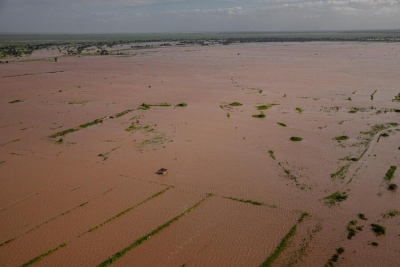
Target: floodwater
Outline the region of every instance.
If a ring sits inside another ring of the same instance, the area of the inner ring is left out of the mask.
[[[380,43],[270,43],[221,46],[177,46],[125,51],[126,55],[59,57],[58,62],[39,59],[56,55],[54,51],[40,51],[32,56],[35,60],[0,65],[0,242],[0,266],[19,266],[27,262],[40,266],[96,266],[122,251],[113,264],[119,266],[259,266],[276,251],[272,266],[322,266],[328,263],[339,247],[344,247],[334,266],[400,266],[400,195],[398,190],[388,190],[389,183],[400,184],[398,170],[390,180],[384,177],[391,166],[400,166],[400,102],[392,101],[400,91],[400,45]],[[329,202],[324,198],[336,192],[344,193],[347,197],[343,202]],[[386,234],[377,236],[370,226],[374,223],[385,226]],[[265,118],[251,117],[261,112],[255,107],[266,104]],[[77,130],[55,138],[48,136],[71,128]],[[154,173],[161,168],[169,169],[163,176]],[[147,110],[138,109],[143,103],[153,105]],[[101,118],[101,123],[78,127]],[[348,238],[349,228],[355,229],[355,236]],[[282,240],[288,241],[281,250],[277,249]],[[302,137],[300,142],[289,141],[291,137]],[[337,136],[348,136],[347,140],[337,141]],[[297,222],[304,211],[309,215]],[[228,105],[236,100],[241,106]],[[359,219],[360,212],[369,220]],[[175,105],[185,102],[185,108]],[[171,106],[156,106],[167,102]],[[358,221],[347,227],[352,220]]]

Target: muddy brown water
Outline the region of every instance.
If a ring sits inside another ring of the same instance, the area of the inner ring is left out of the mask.
[[[254,44],[200,47],[172,47],[152,49],[130,57],[102,56],[58,58],[58,62],[44,61],[18,62],[0,65],[0,162],[0,226],[0,266],[19,266],[42,254],[47,254],[33,265],[52,266],[95,266],[174,218],[178,219],[120,257],[114,264],[118,266],[259,266],[272,254],[292,227],[297,224],[297,230],[272,266],[324,266],[340,246],[345,249],[334,266],[400,266],[400,216],[388,218],[381,215],[392,210],[400,210],[400,191],[388,191],[384,176],[391,165],[400,166],[400,126],[393,125],[371,136],[366,134],[373,126],[400,121],[399,115],[400,103],[391,101],[400,91],[400,47],[394,44],[360,43],[294,43],[290,44]],[[57,144],[49,135],[101,118],[103,122],[63,136],[63,141]],[[330,207],[323,198],[337,191],[346,192],[349,198]],[[253,118],[257,105],[279,103],[265,111],[266,118]],[[358,231],[352,239],[347,238],[347,226],[350,220],[357,220]],[[386,235],[376,236],[370,226],[371,222],[386,226]],[[173,106],[153,106],[148,110],[137,109],[142,103],[153,104],[167,102]],[[330,176],[347,164],[349,168],[340,179]],[[214,194],[185,215],[177,217],[209,194]],[[35,53],[35,58],[52,57],[55,51]],[[361,156],[368,146],[366,153],[356,163],[342,159]],[[310,214],[302,223],[296,223],[303,211]],[[154,174],[160,167],[169,169],[166,175]],[[349,140],[335,141],[334,136],[349,135]],[[108,220],[112,219],[92,233],[86,231]],[[119,118],[109,118],[125,110],[133,110]],[[391,182],[400,184],[398,170]],[[292,136],[303,137],[301,142],[289,141]],[[243,106],[229,107],[233,101],[241,102]],[[68,244],[51,253],[46,253],[66,242]],[[359,220],[358,213],[364,213],[368,220]],[[188,107],[174,107],[181,102],[187,103]],[[136,207],[114,218],[119,213],[136,205]],[[389,137],[376,138],[386,131]],[[147,199],[168,187],[166,192]],[[14,104],[7,103],[17,99],[24,101]],[[133,124],[137,130],[126,131]],[[237,201],[252,200],[253,204]],[[358,107],[356,114],[348,112]]]

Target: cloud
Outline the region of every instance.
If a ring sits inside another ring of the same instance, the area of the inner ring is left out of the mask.
[[[7,0],[3,5],[0,17],[0,32],[27,32],[52,33],[61,32],[68,33],[72,32],[89,33],[118,32],[178,32],[201,31],[295,31],[318,30],[339,30],[399,28],[400,22],[400,0],[319,0],[315,1],[305,0],[288,1],[284,0],[274,0],[267,3],[256,0],[242,1],[238,0],[234,1],[224,0],[217,1],[179,0],[122,0],[110,1],[100,0],[96,1],[86,0]]]

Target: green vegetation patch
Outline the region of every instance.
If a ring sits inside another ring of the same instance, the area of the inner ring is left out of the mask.
[[[388,180],[388,182],[392,180],[395,172],[397,168],[396,166],[391,166],[387,172],[384,178],[387,182]]]
[[[2,165],[6,163],[6,161],[0,161],[0,165]]]
[[[150,109],[150,106],[144,103],[137,109],[143,110],[147,110]]]
[[[278,125],[285,127],[287,127],[287,125],[286,124],[281,122],[277,122]]]
[[[14,100],[7,102],[10,104],[14,104],[19,103],[24,101],[22,100],[16,99],[18,100]]]
[[[148,133],[155,132],[155,129],[153,128],[149,125],[137,125],[134,123],[133,123],[125,130],[128,131],[140,131],[138,130]]]
[[[295,108],[298,113],[302,113],[304,110],[302,108],[298,107]]]
[[[357,222],[357,220],[353,220],[349,222],[347,226],[348,236],[347,234],[347,239],[352,239],[352,237],[354,237],[358,231],[362,231],[363,230],[362,226],[356,226]]]
[[[233,102],[228,105],[232,106],[242,106],[243,104],[239,102]]]
[[[390,123],[381,124],[377,124],[371,127],[371,130],[367,132],[361,132],[366,135],[370,135],[371,137],[375,135],[379,132],[383,131],[392,127],[396,127],[400,124],[394,122],[390,122]]]
[[[353,113],[362,112],[366,112],[371,111],[371,108],[359,107],[352,107],[349,111],[348,113]]]
[[[278,105],[280,104],[272,103],[268,103],[270,104],[261,105],[256,107],[258,111],[259,110],[266,110],[274,106]]]
[[[49,138],[54,138],[75,132],[88,127],[98,124],[103,122],[103,119],[94,119],[96,120],[83,124],[79,125],[78,127],[72,128],[62,131],[55,133],[49,136]],[[111,118],[118,117],[120,117],[134,110],[125,110],[113,116],[111,116]]]
[[[94,121],[79,125],[78,128],[85,128],[98,124],[103,122],[103,120],[101,119],[95,119]]]
[[[400,211],[396,209],[392,210],[390,210],[390,211],[382,215],[385,218],[392,218],[400,215]]]
[[[149,233],[143,236],[138,239],[133,243],[113,255],[109,258],[98,265],[98,267],[104,267],[109,265],[113,263],[123,256],[132,249],[140,245],[148,240],[153,236],[164,229],[165,228],[169,226],[173,223],[194,210],[201,204],[209,197],[212,195],[210,194],[204,198],[188,209],[182,213],[156,228]]]
[[[345,179],[347,173],[350,166],[350,164],[347,165],[343,166],[336,172],[331,174],[330,175],[332,179],[334,179],[338,178],[343,180],[344,179]]]
[[[332,193],[333,194],[326,196],[328,197],[323,198],[326,204],[331,205],[335,205],[336,203],[345,201],[348,197],[347,193],[345,192],[340,192],[339,191]]]
[[[338,136],[334,138],[335,140],[340,141],[344,140],[348,140],[349,138],[349,137],[344,135],[342,136]]]
[[[165,102],[162,103],[150,104],[147,105],[152,106],[168,107],[173,105]]]
[[[373,100],[374,98],[374,94],[378,91],[376,90],[371,94],[370,99]]]
[[[269,150],[268,152],[271,158],[275,160],[276,160],[274,153],[274,151],[273,150]]]
[[[258,118],[264,118],[267,116],[264,114],[265,113],[261,111],[260,114],[251,115],[253,116],[251,117]]]
[[[145,140],[138,144],[138,148],[142,148],[146,146],[156,145],[160,145],[165,143],[167,140],[167,139],[164,135],[160,134],[150,139]]]
[[[109,117],[112,118],[117,118],[125,115],[133,111],[132,109],[128,109],[130,110],[126,110],[118,113],[113,116]]]
[[[329,267],[330,267],[334,266],[334,262],[335,264],[339,259],[339,254],[340,256],[343,252],[344,254],[345,249],[342,247],[340,247],[336,249],[336,253],[332,255],[332,256],[329,260],[327,264],[324,266]]]
[[[302,214],[298,220],[298,221],[289,231],[283,238],[280,243],[275,250],[260,266],[261,267],[270,267],[287,246],[289,243],[290,238],[295,235],[297,228],[298,224],[304,220],[304,218],[308,216],[309,214],[305,212],[305,213]]]
[[[363,220],[368,220],[368,218],[366,218],[365,214],[361,213],[359,213],[358,215],[358,219],[359,218]]]
[[[377,141],[378,142],[379,142],[381,137],[389,137],[389,134],[385,132],[386,133],[381,133],[378,138]]]
[[[292,137],[288,140],[295,142],[298,142],[303,140],[303,138],[299,137],[294,137],[296,136]]]
[[[187,103],[184,102],[176,104],[177,107],[186,107],[187,105]]]
[[[60,132],[58,132],[49,136],[49,138],[55,138],[61,136],[63,136],[67,134],[75,132],[81,129],[78,128],[71,128]]]
[[[163,103],[149,104],[144,103],[137,109],[143,110],[147,110],[151,108],[149,107],[156,106],[163,107],[167,107],[172,106],[172,104],[164,102]],[[185,104],[187,103],[183,103],[181,104]]]
[[[386,228],[385,227],[378,224],[371,224],[372,229],[376,236],[385,235],[386,231]]]
[[[358,161],[358,158],[352,157],[347,156],[347,157],[342,158],[339,160],[351,161],[356,162],[354,161]]]
[[[66,246],[67,246],[67,243],[63,243],[63,244],[40,255],[21,265],[20,267],[24,267],[29,266],[35,263],[45,257],[49,255]]]
[[[227,116],[229,119],[231,117],[230,113],[227,113],[226,117]]]
[[[395,95],[393,100],[392,101],[400,102],[400,93],[397,94],[399,95]]]

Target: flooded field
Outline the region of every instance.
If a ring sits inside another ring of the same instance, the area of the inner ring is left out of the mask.
[[[310,43],[279,43],[200,46],[172,46],[141,48],[123,46],[123,52],[106,55],[64,56],[56,49],[40,50],[8,64],[0,64],[0,266],[15,266],[200,266],[400,266],[400,169],[400,45],[380,43],[364,43],[314,42]],[[168,169],[163,175],[155,173],[162,168]]]

